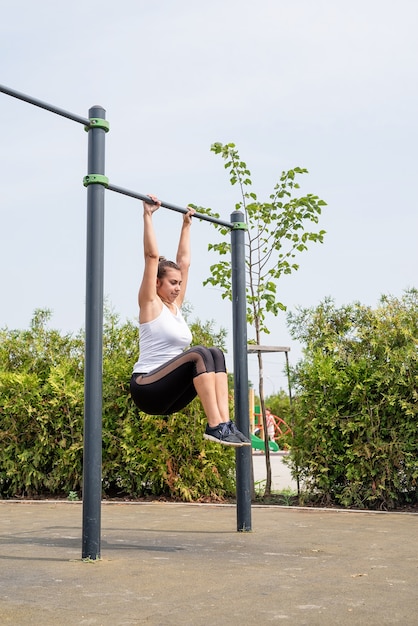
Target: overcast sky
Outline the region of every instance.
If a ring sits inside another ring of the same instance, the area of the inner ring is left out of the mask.
[[[105,107],[111,130],[107,136],[106,174],[113,184],[145,193],[152,192],[180,206],[192,202],[215,209],[227,221],[239,197],[237,188],[231,188],[221,158],[210,152],[212,142],[234,142],[252,173],[254,188],[260,200],[267,200],[282,171],[299,165],[310,170],[302,179],[302,193],[315,193],[327,202],[319,225],[328,232],[324,241],[299,257],[300,270],[279,283],[279,297],[292,312],[298,306],[316,306],[328,295],[339,305],[356,301],[375,306],[383,293],[400,296],[407,287],[417,287],[417,217],[418,3],[414,0],[256,0],[147,0],[92,1],[78,0],[65,4],[44,0],[15,0],[2,6],[0,26],[0,83],[84,117],[93,104]],[[85,275],[86,191],[81,181],[87,172],[87,136],[82,126],[0,93],[0,202],[1,218],[0,261],[2,272],[0,327],[27,328],[35,308],[49,308],[53,311],[52,326],[71,332],[84,327]],[[137,290],[142,271],[142,208],[136,200],[106,192],[105,295],[122,320],[137,317]],[[229,331],[228,346],[232,344],[231,305],[221,299],[219,291],[201,285],[216,257],[205,250],[217,234],[207,222],[193,223],[193,266],[188,298],[200,320],[213,319]],[[154,217],[162,254],[174,257],[182,216],[162,210]],[[290,339],[284,316],[270,320],[271,335],[262,343],[291,346],[290,363],[300,359],[300,347]],[[266,390],[269,394],[287,386],[281,371],[285,359],[279,355],[266,357]],[[257,381],[254,356],[249,361],[250,379]]]

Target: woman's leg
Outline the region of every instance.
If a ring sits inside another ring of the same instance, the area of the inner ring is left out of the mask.
[[[229,422],[229,415],[225,415],[224,407],[220,404],[219,399],[220,390],[217,391],[217,386],[216,382],[219,375],[214,372],[201,374],[193,379],[193,382],[198,396],[201,401],[204,410],[210,427],[213,427],[223,422]]]
[[[214,361],[215,370],[216,374],[215,385],[218,409],[222,418],[222,423],[227,425],[231,433],[237,437],[244,445],[252,445],[249,439],[239,431],[235,424],[229,417],[229,400],[228,377],[226,370],[225,359],[223,352],[217,348],[209,348],[212,354]]]
[[[215,388],[217,403],[222,420],[222,422],[227,422],[230,420],[229,413],[229,397],[228,382],[228,378],[227,374],[222,372],[215,373]]]
[[[196,396],[197,390],[193,381],[202,376],[214,376],[215,364],[211,350],[203,346],[195,346],[150,373],[139,376],[134,375],[131,384],[131,394],[138,408],[149,414],[169,414],[181,410]],[[205,381],[199,387],[204,398],[204,407],[208,412],[212,424],[219,424],[222,420],[216,405],[216,398],[213,393],[214,386],[213,382]],[[220,363],[219,367],[226,367]],[[214,356],[218,357],[217,351]]]
[[[218,348],[213,347],[209,348],[204,348],[207,374],[201,374],[195,377],[193,381],[195,388],[204,408],[208,421],[209,426],[213,427],[221,423],[226,423],[230,422],[229,411],[228,382],[224,353]],[[207,364],[210,360],[210,366]]]
[[[190,368],[185,363],[170,372],[159,372],[159,377],[140,376],[133,374],[130,385],[131,396],[138,408],[145,413],[152,415],[169,415],[181,410],[189,404],[196,396],[196,391],[193,384],[191,372],[186,371]]]
[[[215,377],[215,386],[216,400],[220,416],[221,416],[221,422],[226,423],[230,421],[229,412],[229,401],[228,378],[226,367],[224,353],[218,348],[212,347],[208,349],[210,350],[214,363]]]
[[[131,391],[135,393],[133,397],[135,402],[140,409],[152,414],[168,414],[182,408],[191,400],[190,391],[184,393],[191,383],[200,399],[208,421],[208,429],[205,434],[205,438],[229,445],[247,445],[251,443],[238,430],[230,420],[229,415],[228,383],[224,355],[220,349],[195,346],[151,373],[134,378],[131,384]],[[183,405],[183,398],[188,400]]]

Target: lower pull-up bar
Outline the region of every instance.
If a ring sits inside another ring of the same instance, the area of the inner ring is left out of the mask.
[[[244,232],[247,227],[243,221],[244,215],[236,210],[231,216],[231,222],[227,222],[206,214],[196,212],[193,217],[220,225],[227,228],[231,231],[231,250],[233,321],[233,342],[235,405],[235,420],[240,430],[249,437],[248,367],[247,354],[246,286],[245,275],[245,251]],[[246,446],[236,450],[237,523],[237,531],[251,531],[251,448]],[[150,203],[156,204],[149,196],[137,193],[105,182],[107,189]],[[164,201],[160,201],[162,207],[185,214],[189,209]]]
[[[193,217],[208,221],[228,228],[231,232],[231,273],[233,313],[233,356],[234,370],[235,408],[234,417],[238,428],[249,437],[248,363],[247,358],[246,282],[245,271],[245,243],[244,236],[247,226],[243,220],[244,216],[242,212],[234,211],[231,215],[231,222],[224,221],[206,214],[196,212]],[[237,531],[242,532],[252,531],[251,517],[251,447],[246,446],[236,449],[237,526]],[[105,186],[110,190],[147,202],[155,204],[150,197],[112,185],[104,181]],[[161,200],[162,207],[185,214],[188,209]]]
[[[233,352],[235,400],[235,421],[240,431],[249,436],[248,364],[247,359],[246,285],[245,276],[245,234],[246,226],[243,213],[235,210],[231,215],[231,222],[225,222],[204,214],[197,214],[193,216],[210,221],[215,221],[228,228],[231,234],[231,254],[233,318]],[[96,345],[102,345],[102,318],[95,317],[99,307],[95,307],[100,301],[100,310],[103,305],[103,253],[87,253],[86,336],[86,370],[85,389],[92,401],[91,406],[86,403],[85,418],[85,430],[87,434],[99,430],[101,423],[101,406],[98,399],[101,395],[97,387],[98,379],[96,374],[101,371],[102,363],[101,359],[102,349],[96,349]],[[100,439],[96,436],[96,443],[86,441],[84,445],[85,452],[83,482],[83,494],[86,499],[83,520],[83,558],[100,558],[100,497],[101,483],[97,471],[97,459],[101,451],[95,447]],[[237,518],[237,531],[242,532],[251,531],[251,446],[244,446],[236,450]],[[94,201],[88,196],[88,224],[87,236],[88,247],[99,249],[103,247],[103,212],[98,205],[93,209],[89,204]],[[147,202],[154,203],[151,197],[108,184],[107,178],[96,170],[96,174],[89,174],[84,180],[84,184],[90,188],[100,188],[103,192],[100,198],[104,208],[104,190],[108,189]],[[160,206],[185,214],[189,209],[162,201]],[[88,301],[89,289],[97,295],[94,301]],[[92,140],[88,148],[94,150],[99,143]],[[89,156],[89,170],[92,163],[98,161]],[[92,139],[99,129],[92,129]],[[90,334],[93,338],[93,342],[87,341]],[[100,287],[93,287],[96,281]]]
[[[155,202],[148,196],[116,186],[109,183],[106,186],[109,190],[153,204]],[[233,223],[224,221],[210,215],[197,212],[192,217],[223,226],[229,229],[235,228]],[[188,212],[188,209],[165,201],[161,200],[161,206],[170,210],[184,214]]]

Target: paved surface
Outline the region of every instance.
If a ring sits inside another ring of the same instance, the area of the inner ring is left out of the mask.
[[[16,502],[0,501],[0,624],[48,626],[97,625],[241,625],[280,623],[302,625],[402,624],[406,626],[418,624],[417,598],[418,578],[418,515],[345,512],[275,507],[252,507],[253,533],[236,533],[236,507],[228,506],[158,503],[107,503],[102,505],[102,559],[92,562],[81,561],[82,503]]]
[[[270,453],[271,475],[271,487],[272,491],[280,491],[285,489],[297,491],[297,482],[292,478],[290,470],[288,466],[284,461],[288,453],[281,451],[280,452]],[[264,453],[257,452],[253,452],[252,456],[253,460],[254,478],[255,485],[262,493],[264,490],[266,479],[266,465]]]

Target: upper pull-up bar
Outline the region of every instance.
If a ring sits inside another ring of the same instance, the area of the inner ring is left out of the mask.
[[[83,180],[87,190],[86,300],[85,341],[84,422],[82,557],[94,559],[100,558],[101,481],[102,447],[102,394],[104,250],[104,198],[106,189],[148,202],[152,202],[150,197],[109,184],[105,172],[105,136],[109,128],[104,109],[99,106],[90,107],[89,118],[81,117],[16,91],[0,85],[1,92],[82,124],[88,132],[88,173]],[[249,417],[245,268],[245,242],[244,238],[246,226],[242,211],[233,211],[230,223],[205,214],[195,213],[196,218],[218,224],[229,229],[231,233],[231,269],[233,336],[233,351],[235,402],[235,420],[239,429],[245,434],[249,434]],[[251,531],[251,447],[244,446],[236,449],[237,507],[237,531]],[[162,207],[185,214],[189,210],[167,202],[161,202]]]
[[[86,126],[90,126],[90,120],[86,118],[79,116],[50,104],[44,102],[40,100],[14,90],[0,84],[0,92],[1,92],[38,107],[49,111],[58,115],[72,120],[82,124]]]

